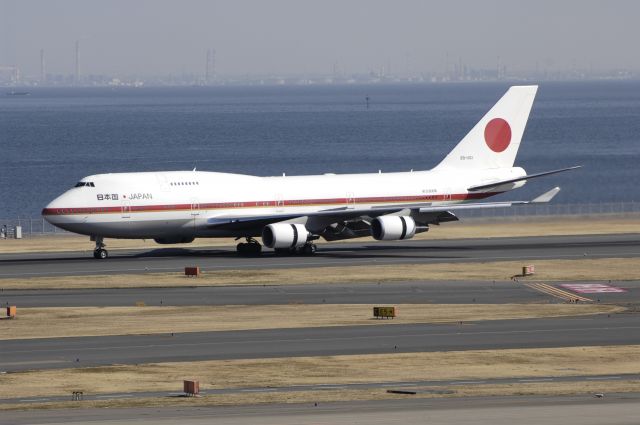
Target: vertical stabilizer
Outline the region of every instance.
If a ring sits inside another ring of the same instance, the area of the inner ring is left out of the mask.
[[[531,110],[538,86],[512,86],[493,107],[473,128],[444,159],[436,168],[475,169],[508,168],[513,166],[527,121]]]

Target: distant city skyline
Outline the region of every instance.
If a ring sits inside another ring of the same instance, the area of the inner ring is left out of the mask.
[[[635,22],[640,13],[640,3],[632,1],[540,1],[534,2],[495,0],[481,2],[465,1],[444,2],[407,0],[397,2],[328,0],[323,2],[285,0],[263,1],[203,1],[114,0],[106,2],[91,0],[0,0],[0,66],[17,66],[22,76],[41,79],[42,70],[46,65],[46,74],[71,76],[75,80],[88,75],[136,76],[200,75],[209,82],[215,74],[230,76],[281,75],[347,75],[371,73],[406,76],[462,74],[463,69],[494,70],[506,69],[515,74],[584,71],[599,73],[620,70],[640,71],[640,56],[635,54],[635,43],[640,37],[640,30]]]

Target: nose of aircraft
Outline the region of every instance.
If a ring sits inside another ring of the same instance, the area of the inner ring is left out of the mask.
[[[45,207],[42,211],[43,218],[53,225],[59,226],[70,222],[72,205],[71,205],[69,192],[66,192],[56,198],[47,205]]]

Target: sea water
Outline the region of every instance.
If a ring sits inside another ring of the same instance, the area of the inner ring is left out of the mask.
[[[0,218],[38,217],[43,206],[87,175],[102,173],[194,169],[260,175],[385,172],[429,169],[438,163],[506,91],[510,83],[466,83],[458,84],[375,85],[134,88],[33,88],[28,96],[9,96],[0,91]],[[640,81],[541,83],[515,164],[533,173],[581,164],[582,169],[531,181],[523,189],[503,195],[500,199],[527,199],[557,185],[563,188],[554,203],[630,202],[640,200],[639,178],[640,144]]]

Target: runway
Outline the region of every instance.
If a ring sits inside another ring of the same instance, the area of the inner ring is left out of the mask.
[[[579,317],[438,324],[384,324],[364,326],[179,333],[168,334],[10,340],[1,341],[0,372],[162,362],[361,354],[426,352],[468,350],[640,344],[640,316],[630,313]],[[125,250],[112,252],[109,261],[95,261],[86,252],[13,254],[0,255],[0,277],[112,274],[181,271],[186,265],[199,265],[203,270],[318,267],[360,265],[550,259],[640,257],[640,242],[637,235],[600,235],[592,236],[481,239],[398,242],[323,244],[319,253],[312,257],[278,257],[268,252],[260,258],[241,258],[229,249],[201,249],[187,250],[167,248],[150,251]],[[518,282],[468,281],[411,281],[407,282],[296,285],[47,290],[0,290],[0,304],[14,304],[22,307],[109,306],[132,306],[141,301],[150,306],[307,304],[465,304],[542,303],[563,301]],[[255,406],[255,416],[247,413],[246,406],[227,415],[218,410],[185,419],[167,408],[166,413],[150,413],[150,423],[210,423],[212,417],[219,423],[302,423],[310,417],[312,422],[351,423],[359,405],[370,410],[379,405],[389,406],[384,413],[372,416],[366,421],[372,423],[411,418],[434,418],[435,404],[416,404],[402,412],[394,410],[403,400],[353,404],[344,411],[340,404],[317,416],[276,406]],[[640,300],[640,281],[614,282],[622,291],[613,293],[581,294],[597,302],[636,305]],[[113,416],[87,415],[69,421],[62,413],[59,422],[90,421],[125,424],[133,411],[121,410]],[[50,423],[53,419],[47,415],[11,413],[12,423]],[[493,416],[486,416],[487,423],[500,423],[496,418],[515,414],[511,407],[497,405]],[[244,388],[248,392],[332,389],[331,384],[319,388]],[[482,405],[470,407],[466,415],[476,423],[482,423]],[[531,405],[533,418],[536,411],[557,413],[555,404]],[[460,411],[459,404],[441,408],[447,418]],[[569,379],[623,379],[618,377],[576,377]],[[527,382],[526,377],[519,377],[505,384]],[[631,405],[620,401],[616,409],[627,409]],[[97,394],[102,398],[128,396]],[[468,398],[456,402],[468,407]],[[402,387],[409,383],[390,383]]]
[[[82,367],[99,365],[200,360],[362,354],[488,349],[557,347],[603,345],[640,344],[640,316],[633,314],[615,314],[572,318],[558,318],[527,320],[501,320],[459,324],[428,324],[360,326],[213,332],[93,337],[12,340],[2,341],[2,357],[0,361],[0,371],[15,371],[32,369]]]
[[[522,425],[635,425],[640,414],[640,396],[636,394],[608,394],[604,398],[596,399],[590,394],[572,396],[554,396],[481,397],[422,399],[404,397],[390,400],[295,404],[271,404],[247,406],[221,406],[191,408],[77,409],[3,412],[3,418],[13,425],[36,424],[66,424],[119,425],[128,423],[174,425],[207,425],[213,423],[223,425],[235,425],[258,424],[262,425],[355,424],[386,425],[392,423],[450,425],[464,423],[483,425],[511,425],[515,423]]]
[[[88,244],[88,252],[0,254],[0,278],[33,277],[44,276],[141,273],[158,272],[179,272],[186,266],[198,265],[204,270],[281,268],[397,264],[523,260],[550,259],[607,258],[617,257],[636,258],[640,256],[640,239],[637,234],[621,235],[552,236],[544,237],[405,241],[395,242],[363,242],[320,244],[317,255],[281,257],[267,251],[259,258],[240,258],[231,248],[209,249],[191,249],[161,248],[149,251],[131,250],[112,250],[109,259],[100,261],[92,258]]]
[[[128,288],[110,289],[24,290],[0,290],[0,305],[10,304],[22,307],[55,307],[112,306],[132,306],[141,301],[148,306],[231,305],[331,304],[409,304],[413,303],[466,304],[477,303],[488,304],[549,302],[549,295],[535,290],[525,285],[510,281],[412,281],[408,282],[393,282],[346,284],[225,286],[205,287]],[[618,303],[640,302],[640,281],[628,281],[615,284],[625,292],[604,293],[589,295],[594,301]]]

